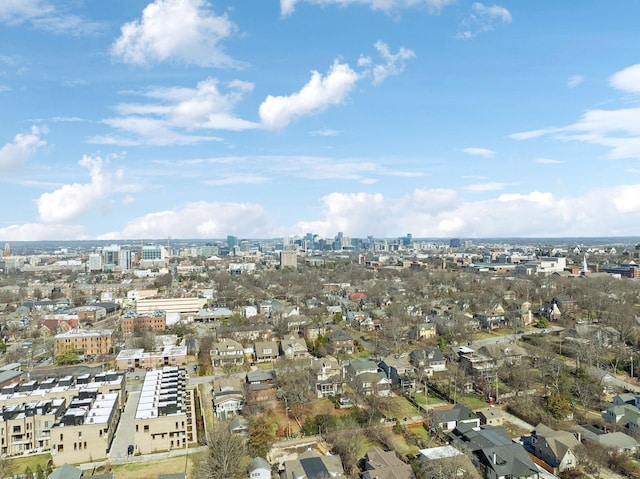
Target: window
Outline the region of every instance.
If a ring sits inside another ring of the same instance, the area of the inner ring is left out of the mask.
[[[149,425],[144,425],[143,429],[143,433],[144,432],[148,433],[149,431]]]

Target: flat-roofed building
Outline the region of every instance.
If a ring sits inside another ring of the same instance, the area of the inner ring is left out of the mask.
[[[50,450],[51,431],[55,423],[65,410],[65,399],[47,399],[45,400],[33,400],[29,402],[4,405],[0,408],[1,421],[0,426],[0,455],[13,456],[31,452],[45,452]]]
[[[207,298],[191,297],[185,298],[171,298],[149,299],[138,299],[136,305],[136,311],[139,315],[146,314],[150,314],[158,310],[164,311],[168,314],[175,313],[179,314],[196,313],[201,309],[202,309],[207,302]]]
[[[161,310],[157,310],[152,313],[138,314],[133,311],[128,311],[123,314],[120,320],[120,325],[123,333],[128,334],[145,331],[164,332],[166,328],[166,312]]]
[[[116,431],[120,416],[119,397],[118,393],[106,394],[99,394],[97,389],[83,391],[80,396],[73,398],[66,410],[57,420],[51,432],[52,456],[54,465],[59,466],[65,463],[73,464],[103,459],[107,457],[109,447]]]
[[[134,442],[136,449],[136,453],[145,454],[179,448],[185,448],[197,441],[193,389],[187,389],[186,385],[188,376],[185,370],[177,367],[167,367],[146,372],[135,416],[135,425]]]
[[[102,355],[111,353],[113,345],[113,330],[93,330],[73,329],[63,333],[59,334],[54,337],[54,357],[69,350],[82,355]]]
[[[159,351],[145,352],[144,349],[122,349],[116,358],[116,369],[120,371],[124,371],[135,368],[145,368],[150,369],[161,368],[167,366],[182,366],[186,364],[187,358],[187,346],[168,346]]]

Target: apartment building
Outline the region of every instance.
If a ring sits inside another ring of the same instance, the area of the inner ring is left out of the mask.
[[[0,455],[13,456],[31,452],[42,452],[50,450],[51,429],[57,420],[65,410],[65,399],[49,399],[47,400],[34,400],[27,403],[19,403],[8,405],[3,405],[0,409],[2,420],[0,424]]]
[[[83,355],[101,355],[110,353],[113,346],[113,330],[85,330],[76,328],[63,333],[59,334],[54,337],[54,357],[71,349],[78,354]]]
[[[135,416],[135,425],[134,442],[136,449],[136,453],[145,454],[179,448],[184,448],[197,441],[193,389],[186,389],[188,375],[184,369],[175,367],[166,367],[147,372],[142,388]]]
[[[124,376],[113,371],[92,376],[88,374],[76,377],[68,376],[58,379],[36,380],[4,386],[0,392],[0,454],[10,456],[20,455],[26,452],[52,452],[56,466],[65,462],[84,462],[105,457],[119,419],[119,412],[125,405]]]
[[[118,393],[106,394],[99,394],[97,390],[84,389],[80,395],[72,399],[67,409],[57,420],[51,432],[51,452],[54,465],[59,466],[65,463],[73,464],[98,460],[106,458],[119,421],[120,413]]]
[[[204,307],[208,299],[196,297],[189,297],[183,298],[179,298],[142,299],[138,299],[136,305],[136,311],[139,315],[146,314],[151,314],[156,311],[160,310],[164,311],[168,314],[185,314],[190,313],[194,314]]]
[[[157,310],[151,313],[139,314],[133,311],[128,311],[124,313],[120,320],[120,325],[123,333],[128,334],[145,331],[164,332],[166,328],[166,313],[161,310]]]
[[[168,346],[159,351],[145,352],[144,349],[122,349],[116,358],[116,369],[120,371],[124,371],[136,368],[145,368],[150,369],[161,368],[167,366],[182,366],[186,364],[187,360],[187,346]]]

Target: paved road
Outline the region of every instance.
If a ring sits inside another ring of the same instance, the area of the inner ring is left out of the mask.
[[[130,444],[135,444],[134,437],[135,433],[134,429],[135,415],[140,396],[140,391],[132,391],[128,393],[128,397],[124,411],[121,416],[119,424],[109,454],[109,459],[117,459],[127,457],[127,449]]]

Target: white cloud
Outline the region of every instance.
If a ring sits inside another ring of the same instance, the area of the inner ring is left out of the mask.
[[[239,175],[229,176],[208,180],[205,181],[205,184],[216,186],[222,186],[242,184],[259,184],[269,182],[269,178],[261,176],[253,175],[246,175]]]
[[[584,77],[581,75],[573,75],[567,79],[567,87],[571,89],[572,89],[578,86],[584,82]]]
[[[494,30],[497,26],[512,23],[512,17],[509,11],[505,8],[499,5],[488,6],[478,2],[472,4],[471,12],[462,22],[457,37],[461,39],[471,39],[482,33]]]
[[[12,142],[6,144],[0,148],[0,173],[7,173],[16,171],[20,169],[30,157],[34,155],[39,149],[46,145],[45,141],[41,139],[41,135],[42,131],[36,126],[32,126],[30,134],[17,134],[14,138]]]
[[[0,237],[5,241],[42,241],[54,239],[59,240],[84,240],[89,239],[83,226],[75,225],[45,224],[39,223],[27,223],[29,224],[13,225],[0,228]]]
[[[576,196],[558,197],[549,192],[535,191],[525,194],[503,194],[493,198],[477,201],[464,201],[455,190],[439,189],[418,189],[400,198],[392,198],[373,193],[333,193],[322,198],[323,211],[320,219],[299,222],[287,230],[285,234],[301,234],[307,231],[317,232],[323,236],[332,236],[339,230],[349,236],[360,237],[370,234],[387,237],[411,231],[415,237],[449,237],[453,236],[484,237],[516,236],[529,237],[588,236],[600,235],[615,236],[633,235],[640,215],[640,185],[622,185],[618,187],[595,189]]]
[[[378,64],[373,67],[373,83],[378,84],[385,80],[388,76],[401,74],[405,67],[405,61],[412,58],[415,58],[415,53],[411,50],[401,46],[396,54],[391,53],[387,44],[379,40],[374,45],[380,55],[385,62],[384,64]]]
[[[78,183],[66,184],[52,192],[43,194],[36,200],[41,222],[48,224],[59,224],[76,219],[89,211],[93,210],[99,202],[115,192],[136,190],[136,188],[123,182],[124,173],[121,169],[113,173],[104,168],[108,162],[97,156],[84,156],[78,163],[78,165],[89,170],[91,183]]]
[[[139,94],[149,99],[147,103],[122,103],[116,106],[116,110],[121,116],[104,120],[102,122],[122,132],[128,136],[121,137],[110,135],[97,136],[89,139],[90,143],[129,145],[154,145],[193,144],[205,141],[218,141],[222,139],[216,136],[192,134],[193,130],[219,130],[240,131],[259,127],[257,123],[239,118],[233,112],[235,107],[253,87],[252,83],[235,80],[225,84],[225,92],[221,92],[219,81],[211,77],[198,83],[195,88],[175,87],[152,88]]]
[[[127,23],[121,27],[121,36],[112,44],[111,53],[114,58],[133,65],[145,65],[168,61],[191,65],[221,67],[238,67],[239,63],[228,56],[220,46],[220,42],[231,35],[236,29],[235,24],[228,19],[226,15],[218,16],[210,10],[210,5],[204,0],[157,0],[145,7],[141,19]]]
[[[202,238],[223,237],[229,234],[234,234],[253,237],[264,237],[269,235],[272,230],[270,217],[260,205],[245,203],[225,203],[200,201],[192,203],[170,210],[156,212],[131,220],[122,231],[106,233],[97,238],[107,240],[130,238],[130,239],[171,237],[190,238]]]
[[[516,140],[527,140],[536,138],[541,137],[548,134],[561,131],[561,128],[551,127],[549,128],[545,128],[528,131],[515,133],[509,135],[509,138]]]
[[[636,64],[615,73],[609,80],[611,86],[619,90],[629,93],[640,93],[640,64]]]
[[[67,13],[62,10],[60,6],[45,0],[5,0],[0,3],[0,23],[12,26],[18,26],[24,24],[29,24],[35,28],[53,33],[62,33],[76,35],[94,33],[103,27],[99,24],[82,18],[76,15]]]
[[[534,159],[534,162],[541,164],[558,164],[563,163],[562,161],[548,158],[538,158]]]
[[[331,129],[323,128],[323,129],[311,131],[311,135],[315,136],[319,136],[328,137],[337,136],[341,133],[340,131]]]
[[[454,3],[456,0],[280,0],[281,16],[287,16],[291,14],[295,11],[296,4],[304,2],[315,5],[336,5],[340,7],[346,7],[352,5],[365,5],[375,11],[378,10],[388,12],[404,8],[417,7],[426,8],[429,12],[434,14],[438,13],[445,7]]]
[[[283,128],[298,117],[319,112],[330,106],[342,103],[348,94],[352,90],[359,79],[359,75],[346,64],[335,62],[324,78],[318,71],[313,71],[310,81],[299,91],[288,96],[268,96],[259,107],[259,114],[264,126],[271,129]]]
[[[471,155],[478,156],[489,159],[494,157],[496,153],[495,151],[490,149],[484,148],[471,147],[467,147],[462,149],[463,152]]]
[[[501,190],[504,189],[507,184],[498,182],[486,182],[484,183],[477,183],[468,185],[464,188],[468,191],[475,192],[481,192]]]

